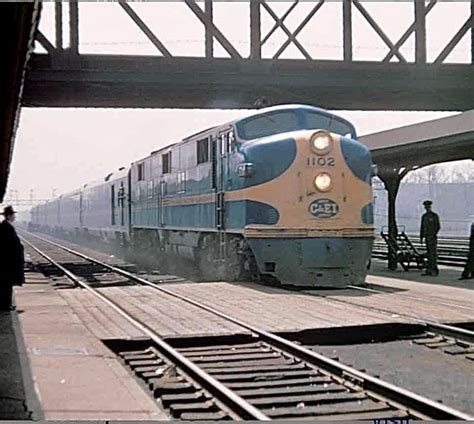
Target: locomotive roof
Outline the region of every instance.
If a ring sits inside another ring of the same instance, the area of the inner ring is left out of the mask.
[[[284,104],[260,109],[244,117],[236,119],[230,122],[230,123],[234,124],[247,119],[253,117],[263,114],[283,110],[305,110],[320,113],[318,114],[334,117],[341,121],[345,122],[350,125],[353,126],[351,122],[334,113],[324,109],[314,106],[310,105],[296,104]]]
[[[110,173],[103,178],[82,185],[81,190],[89,189],[106,184],[106,183],[110,183],[118,179],[122,178],[126,176],[130,167],[123,167],[118,170],[118,171],[111,173]]]
[[[252,117],[281,110],[304,110],[316,112],[320,114],[336,118],[340,121],[347,123],[349,126],[353,126],[351,122],[343,118],[338,115],[324,109],[309,105],[295,104],[285,104],[259,109],[251,112],[247,116],[228,121],[220,125],[213,126],[200,131],[184,138],[180,141],[155,150],[148,155],[131,163],[134,164],[146,160],[152,156],[163,153],[167,150],[185,143],[192,139],[214,131],[219,128],[223,129]]]
[[[68,197],[80,194],[81,189],[77,189],[64,193],[62,193],[58,198],[60,199],[64,197]],[[55,199],[50,199],[50,201],[53,200]]]

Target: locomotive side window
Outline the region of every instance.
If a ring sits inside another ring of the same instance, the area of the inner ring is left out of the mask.
[[[124,226],[125,224],[124,204],[125,198],[125,191],[124,186],[122,181],[121,184],[118,197],[118,202],[120,207],[121,225]]]
[[[145,174],[144,163],[140,163],[142,164],[138,164],[138,169],[137,167],[138,173],[138,181],[141,181],[145,179]]]
[[[186,172],[184,171],[182,171],[178,173],[178,193],[183,193],[185,192],[186,184]]]
[[[227,154],[235,151],[235,138],[233,130],[228,132],[224,133],[219,136],[220,146],[220,151],[221,155],[225,155]]]
[[[219,140],[215,137],[211,137],[211,151],[212,171],[212,188],[216,190],[217,184],[217,140]]]
[[[234,132],[232,131],[231,131],[226,135],[228,136],[227,141],[228,142],[227,147],[229,153],[231,152],[235,152],[236,143],[235,140]]]
[[[150,180],[148,183],[148,199],[153,199],[153,194],[154,184],[153,180]]]
[[[225,154],[226,153],[227,145],[226,134],[223,134],[219,135],[218,139],[220,143],[220,154],[221,156]]]
[[[172,158],[171,156],[171,152],[167,153],[162,155],[162,173],[165,174],[170,173],[171,171],[171,162]]]
[[[197,164],[199,164],[204,163],[209,161],[209,138],[205,138],[207,139],[198,140],[197,143]]]

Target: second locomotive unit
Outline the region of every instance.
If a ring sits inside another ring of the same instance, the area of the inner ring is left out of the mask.
[[[372,165],[369,150],[358,141],[354,126],[336,115],[315,107],[298,105],[285,105],[260,110],[248,117],[208,129],[155,152],[97,183],[90,184],[33,209],[31,220],[33,227],[91,239],[105,240],[129,251],[144,252],[158,260],[164,258],[175,260],[179,257],[193,260],[207,279],[238,279],[264,276],[289,285],[339,287],[364,282],[373,242]]]

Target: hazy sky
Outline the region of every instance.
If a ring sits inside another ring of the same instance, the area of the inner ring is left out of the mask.
[[[89,109],[23,109],[13,159],[8,192],[21,198],[28,198],[32,188],[36,199],[50,197],[54,188],[58,194],[73,189],[92,180],[102,178],[109,173],[163,146],[206,127],[244,115],[249,111],[191,110]],[[140,54],[159,54],[116,3],[86,3],[80,2],[80,53]],[[133,3],[132,7],[147,23],[171,52],[176,55],[201,56],[204,50],[202,25],[183,3],[162,3]],[[342,52],[341,3],[333,2],[324,5],[298,39],[314,57],[324,59],[341,59]],[[469,2],[438,4],[428,16],[428,61],[432,61],[467,18],[469,11]],[[432,112],[371,112],[343,111],[338,113],[353,122],[362,134],[437,118],[449,114]],[[214,14],[216,23],[244,57],[249,53],[249,30],[248,3],[217,3]],[[364,2],[365,6],[395,42],[411,23],[413,12],[413,3]],[[354,60],[379,60],[387,53],[386,47],[358,12],[354,11],[353,23],[354,35]],[[54,44],[53,3],[45,3],[40,29]],[[313,6],[315,2],[301,2],[286,22],[290,30],[294,30]],[[452,62],[468,62],[470,53],[470,40],[467,34],[448,59]],[[278,29],[263,48],[264,57],[270,57],[287,37]],[[414,55],[414,40],[412,36],[401,51],[412,62]],[[265,12],[262,17],[262,35],[269,30],[275,21]],[[272,2],[272,6],[280,16],[289,6],[287,2]],[[301,57],[292,45],[282,57]],[[226,56],[216,41],[215,50],[217,56]]]

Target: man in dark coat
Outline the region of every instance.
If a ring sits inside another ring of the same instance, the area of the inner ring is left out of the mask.
[[[471,225],[469,245],[469,250],[467,262],[460,278],[459,279],[461,280],[474,278],[474,221]]]
[[[440,225],[439,216],[431,210],[432,204],[433,203],[429,200],[423,202],[426,212],[422,217],[420,233],[420,240],[422,244],[425,239],[427,252],[427,257],[428,261],[426,271],[423,275],[437,276],[439,272],[437,264],[437,235],[440,229]]]
[[[12,298],[13,286],[24,284],[24,250],[21,242],[12,223],[15,219],[15,212],[11,206],[7,206],[2,213],[5,219],[0,224],[0,311],[11,311],[16,309],[12,303]]]

